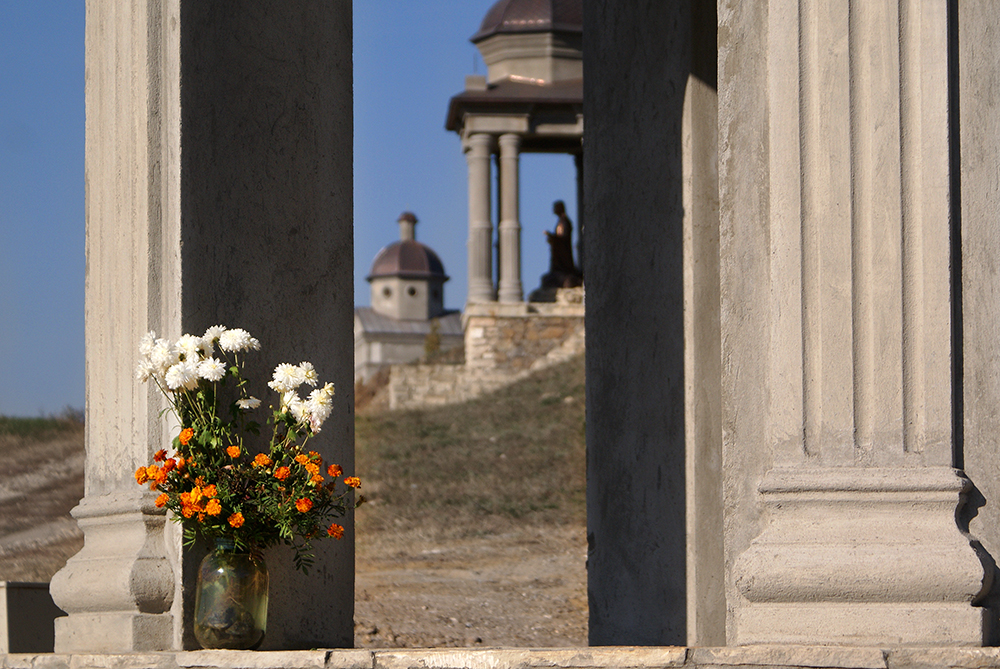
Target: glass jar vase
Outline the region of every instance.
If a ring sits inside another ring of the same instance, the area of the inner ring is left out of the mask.
[[[233,542],[227,539],[216,539],[214,547],[202,561],[199,569],[195,593],[194,632],[196,638],[203,648],[226,649],[256,649],[262,644],[266,628],[268,597],[268,572],[262,556],[258,553],[236,551]]]

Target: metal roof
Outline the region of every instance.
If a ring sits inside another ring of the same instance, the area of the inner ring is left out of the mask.
[[[414,240],[403,240],[394,242],[380,250],[374,260],[368,277],[369,281],[376,277],[395,276],[406,278],[437,278],[449,280],[444,270],[443,264],[435,252],[428,247]]]
[[[462,336],[463,332],[461,320],[461,312],[457,311],[448,312],[438,318],[429,320],[399,320],[377,313],[370,307],[356,307],[355,314],[359,321],[363,332],[371,334],[411,334],[424,335],[429,334],[432,320],[436,320],[438,324],[438,333],[443,336]]]
[[[551,32],[573,32],[582,33],[582,0],[499,0],[488,11],[478,32],[469,39],[475,43],[497,33]]]

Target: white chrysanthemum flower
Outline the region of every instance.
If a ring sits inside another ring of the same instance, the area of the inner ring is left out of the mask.
[[[311,397],[316,394],[322,394],[322,396],[328,399],[332,399],[335,394],[335,388],[333,383],[326,383],[324,386],[313,391],[310,396]]]
[[[291,390],[282,394],[280,409],[283,412],[290,412],[297,422],[303,426],[309,423],[308,407],[307,403],[301,399],[295,391]]]
[[[295,399],[298,401],[294,401],[289,407],[290,412],[298,423],[303,426],[308,425],[310,421],[307,403],[298,398]]]
[[[219,347],[224,351],[230,352],[248,350],[252,348],[254,340],[247,331],[239,328],[225,330],[219,337]]]
[[[216,325],[208,328],[203,336],[204,340],[214,345],[215,340],[219,338],[226,330],[226,327],[222,325]]]
[[[149,355],[149,359],[156,369],[158,374],[165,374],[166,370],[174,365],[179,361],[180,351],[174,344],[165,339],[160,338],[156,340]]]
[[[146,382],[150,378],[155,376],[156,369],[152,362],[147,359],[139,361],[136,371],[136,379],[140,382]]]
[[[139,351],[141,355],[148,358],[151,353],[156,340],[156,335],[154,331],[150,331],[141,338],[139,346]]]
[[[254,397],[250,397],[237,400],[237,404],[240,409],[247,410],[257,409],[260,405],[260,400]]]
[[[283,392],[280,403],[280,411],[287,411],[292,403],[301,400],[293,389],[289,391]]]
[[[220,325],[216,325],[207,329],[202,338],[204,346],[205,356],[208,357],[212,356],[214,352],[215,343],[226,329],[225,326]]]
[[[198,371],[197,364],[191,361],[181,361],[170,367],[167,371],[165,379],[168,388],[172,390],[184,389],[191,390],[197,388],[198,380]]]
[[[299,368],[304,382],[311,386],[315,387],[318,382],[318,375],[313,365],[309,362],[304,361],[299,364]]]
[[[304,375],[302,369],[298,366],[287,363],[281,363],[274,369],[272,380],[268,384],[270,388],[280,393],[287,393],[296,389],[305,381]]]
[[[189,334],[185,334],[178,340],[176,345],[182,353],[185,359],[196,363],[203,357],[204,345],[202,338],[194,336]]]
[[[201,361],[198,365],[198,373],[200,377],[212,382],[216,382],[223,378],[226,372],[226,366],[216,358],[212,357]]]
[[[322,425],[332,412],[332,398],[321,389],[316,389],[311,392],[307,403],[307,407],[310,418],[310,422],[313,432],[318,433]]]

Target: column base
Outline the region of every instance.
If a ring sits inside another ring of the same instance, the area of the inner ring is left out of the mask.
[[[759,489],[771,522],[736,561],[732,571],[740,597],[734,613],[734,642],[739,645],[770,643],[804,643],[982,646],[986,637],[988,617],[975,605],[990,589],[992,570],[985,568],[978,544],[959,528],[955,519],[971,483],[952,468],[830,468],[820,469],[776,469],[768,473]]]
[[[956,646],[975,647],[984,645],[987,622],[984,609],[964,603],[862,603],[823,602],[819,603],[756,603],[738,609],[735,618],[739,645],[770,644],[880,646]]]
[[[167,556],[164,537],[165,511],[154,506],[155,492],[137,490],[84,498],[72,512],[85,536],[84,547],[51,579],[50,590],[55,604],[69,615],[55,620],[55,652],[125,652],[167,650],[173,647],[173,617],[170,612],[175,590],[174,573]]]
[[[169,614],[147,614],[126,611],[84,614],[75,614],[55,619],[55,653],[110,653],[160,651],[171,648],[173,635],[173,616]]]

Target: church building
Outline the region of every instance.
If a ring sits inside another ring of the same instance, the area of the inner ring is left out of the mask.
[[[355,343],[355,380],[366,381],[382,367],[392,364],[413,362],[423,356],[428,349],[439,348],[445,350],[461,345],[463,341],[460,311],[447,311],[444,306],[444,284],[449,278],[439,257],[433,250],[415,239],[416,215],[405,211],[399,218],[400,240],[381,249],[374,259],[367,279],[371,286],[371,307],[356,307],[354,323]]]

